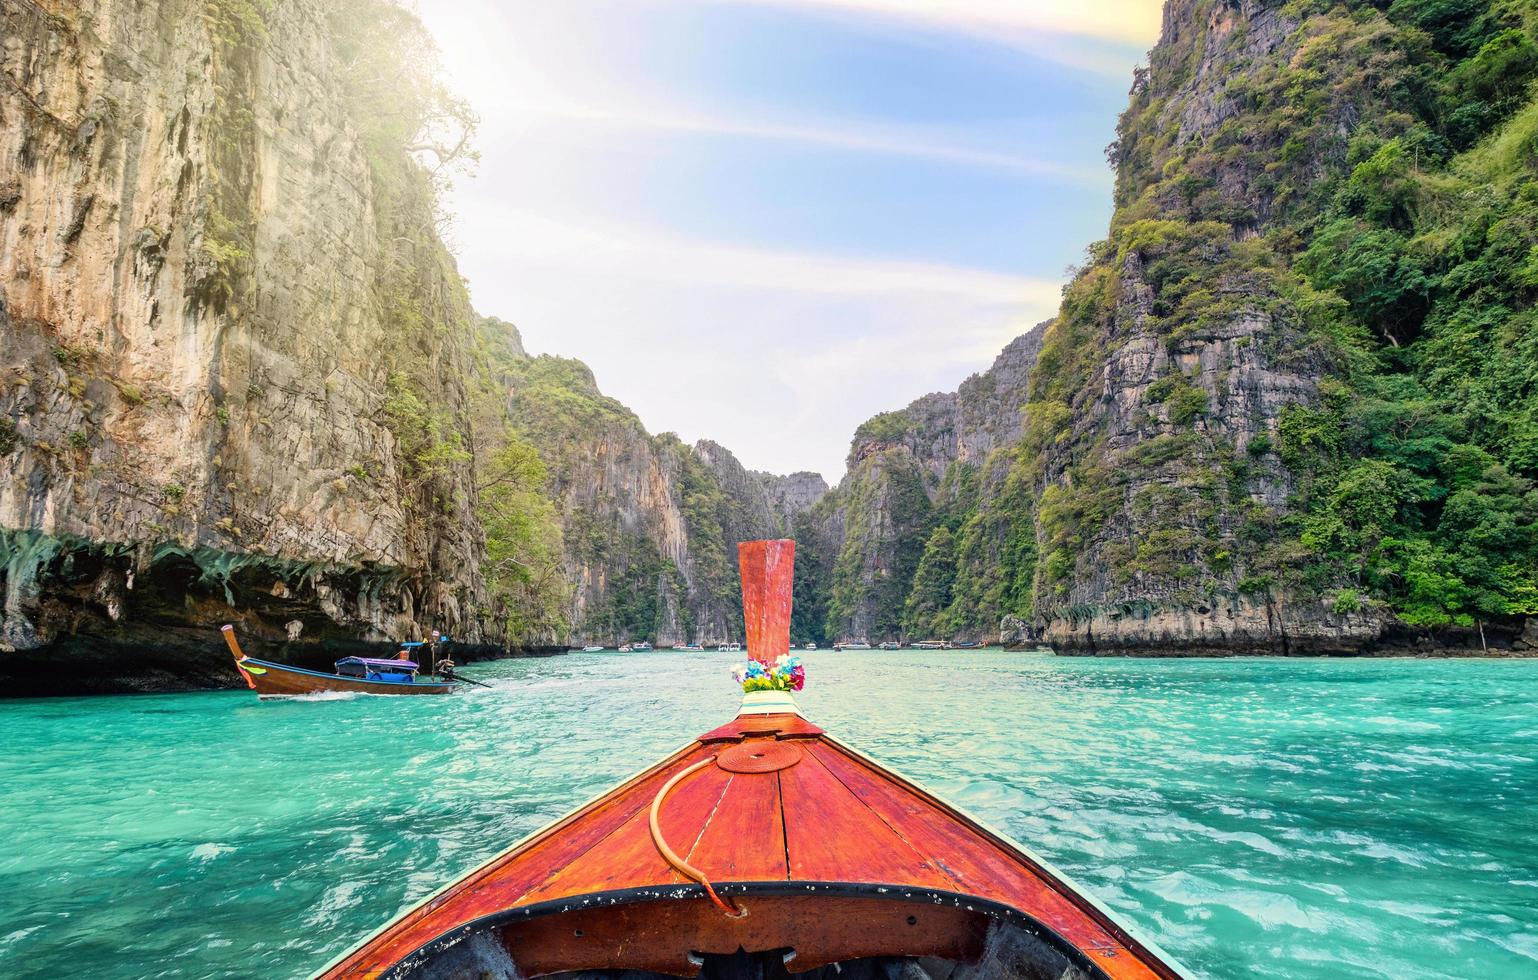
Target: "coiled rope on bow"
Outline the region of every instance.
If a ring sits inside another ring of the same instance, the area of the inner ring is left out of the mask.
[[[650,810],[649,820],[651,837],[655,846],[665,861],[678,872],[703,886],[709,898],[726,914],[734,918],[740,918],[747,915],[747,909],[739,907],[730,901],[719,896],[703,872],[691,865],[668,845],[662,834],[659,820],[662,804],[669,793],[686,777],[715,762],[715,756],[711,756],[686,768],[673,776],[663,785],[654,798]]]

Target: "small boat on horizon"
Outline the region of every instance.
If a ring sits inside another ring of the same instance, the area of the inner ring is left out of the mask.
[[[703,652],[704,647],[697,643],[686,643],[682,645],[674,647],[675,650],[686,652]]]
[[[588,645],[583,647],[582,648],[582,652],[602,652],[606,648],[599,645]]]
[[[835,651],[858,650],[868,650],[872,649],[871,645],[867,642],[863,641],[846,641],[839,643],[835,643],[833,648]]]
[[[240,674],[250,688],[262,699],[332,692],[427,695],[455,693],[464,685],[452,679],[423,680],[419,678],[420,664],[407,658],[408,652],[425,644],[418,642],[402,643],[401,653],[393,660],[349,656],[335,662],[335,674],[328,674],[249,657],[243,653],[235,636],[233,626],[224,625],[222,632]]]
[[[740,643],[734,641],[720,644],[717,648],[717,652],[741,652],[742,648]]]
[[[894,651],[902,649],[902,644],[895,641],[883,641],[878,645],[879,649],[889,651]]]
[[[814,652],[818,650],[818,645],[814,642],[808,642],[803,645],[802,650],[810,652]]]
[[[652,644],[646,641],[640,641],[631,644],[631,650],[635,652],[648,652],[654,649]]]
[[[736,720],[703,734],[666,758],[535,833],[404,913],[321,971],[320,979],[419,980],[562,978],[749,980],[902,978],[912,980],[1182,980],[1182,969],[1034,853],[829,735],[802,715],[793,695],[804,684],[804,669],[789,653],[790,579],[794,541],[742,542],[739,551],[749,648],[759,660],[737,676],[744,692]]]

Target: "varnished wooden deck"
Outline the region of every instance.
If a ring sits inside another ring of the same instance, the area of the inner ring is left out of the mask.
[[[543,902],[617,890],[689,883],[663,860],[649,833],[648,811],[659,789],[673,774],[738,744],[790,743],[800,754],[796,764],[768,773],[728,772],[712,764],[685,778],[666,799],[659,820],[665,841],[715,883],[812,882],[866,883],[961,893],[1006,905],[1046,924],[1117,980],[1179,976],[1091,904],[1015,848],[936,799],[834,741],[796,714],[740,717],[506,853],[407,914],[323,975],[327,977],[373,977],[440,935],[481,916]]]

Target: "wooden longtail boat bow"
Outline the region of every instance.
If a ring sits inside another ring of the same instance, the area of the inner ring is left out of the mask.
[[[322,970],[324,979],[507,980],[557,975],[564,980],[595,980],[624,971],[626,980],[674,977],[757,980],[785,977],[926,980],[1179,980],[1183,973],[1155,944],[1140,938],[1038,857],[944,801],[831,737],[801,714],[789,689],[746,692],[737,717],[541,830],[428,898]],[[749,657],[769,666],[788,651],[794,542],[743,542],[739,547]]]
[[[246,684],[262,698],[280,698],[327,693],[345,693],[407,695],[437,695],[454,693],[460,689],[459,679],[422,680],[416,677],[417,663],[399,660],[378,660],[350,657],[338,662],[339,673],[328,674],[250,657],[243,652],[230,624],[220,628],[238,671]],[[404,679],[371,679],[368,670],[388,671],[394,668],[409,672],[396,675]],[[340,668],[347,663],[358,664],[357,676],[340,674]]]

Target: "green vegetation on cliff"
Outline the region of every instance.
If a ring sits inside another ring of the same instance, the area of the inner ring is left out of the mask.
[[[822,536],[819,532],[819,521],[826,518],[826,507],[814,508],[795,516],[790,534],[796,541],[791,630],[792,642],[797,645],[812,642],[821,647],[835,638],[827,628],[827,607],[831,592],[831,559],[825,550]]]
[[[773,533],[747,512],[745,500],[728,490],[702,456],[671,433],[651,436],[631,410],[600,392],[589,369],[580,360],[524,353],[513,326],[490,318],[480,321],[477,452],[513,453],[520,462],[519,496],[481,494],[489,555],[505,550],[518,555],[516,588],[506,594],[521,623],[540,623],[544,635],[563,636],[574,629],[588,639],[670,642],[704,638],[717,641],[743,634],[735,546],[738,540]],[[490,470],[478,463],[485,488]],[[487,574],[495,590],[503,579]]]
[[[956,535],[956,574],[950,605],[930,633],[971,637],[989,635],[998,629],[1000,619],[1006,615],[1031,615],[1032,585],[1039,550],[1030,517],[1033,507],[1028,486],[1016,472],[1006,473],[996,494],[961,497],[953,521],[959,523]],[[1008,469],[1010,454],[1002,450],[989,458],[979,478],[979,484],[990,485],[994,468]]]
[[[1359,128],[1347,146],[1346,166],[1321,188],[1322,213],[1301,226],[1296,268],[1316,286],[1343,299],[1342,319],[1359,330],[1356,354],[1317,408],[1284,420],[1284,446],[1302,480],[1301,540],[1334,576],[1388,601],[1406,623],[1435,626],[1538,612],[1538,379],[1538,125],[1532,83],[1538,71],[1534,8],[1529,5],[1398,1],[1386,10],[1405,58],[1391,81],[1404,96],[1404,115]],[[1327,431],[1329,439],[1297,438],[1313,429]]]
[[[591,471],[597,448],[636,445],[650,439],[638,419],[618,402],[600,393],[587,366],[576,360],[545,355],[530,357],[521,353],[502,359],[492,384],[505,417],[508,435],[535,446],[546,470],[542,491],[550,500],[563,540],[562,575],[579,578],[585,574],[601,576],[602,588],[593,590],[598,602],[581,610],[579,626],[590,636],[625,639],[655,638],[665,612],[659,598],[664,580],[670,583],[676,574],[639,521],[625,522],[615,517],[627,504]],[[623,465],[641,466],[641,460],[626,454]],[[495,338],[488,343],[505,350],[505,338]],[[491,320],[492,330],[507,329]]]
[[[929,537],[915,572],[912,585],[904,604],[902,622],[905,635],[925,637],[942,633],[942,618],[952,603],[956,573],[955,535],[942,523]]]
[[[446,220],[439,200],[450,178],[474,163],[471,142],[478,122],[469,107],[443,86],[436,43],[416,15],[393,0],[339,0],[326,6],[326,19],[337,60],[336,73],[372,179],[377,238],[385,264],[373,281],[373,304],[390,340],[379,352],[387,377],[382,419],[395,437],[395,458],[403,501],[427,535],[441,533],[442,522],[471,516],[474,500],[466,477],[475,457],[462,395],[473,366],[460,357],[474,342],[471,307],[451,256],[439,236]]]
[[[377,237],[383,264],[372,281],[372,304],[388,339],[379,352],[386,379],[381,418],[394,437],[394,460],[398,494],[414,524],[414,549],[431,554],[431,540],[455,537],[475,515],[474,470],[475,452],[465,396],[472,365],[463,357],[474,342],[468,296],[439,233],[444,220],[439,200],[446,180],[474,158],[468,147],[477,122],[464,103],[450,95],[442,84],[436,45],[416,15],[391,0],[339,0],[326,7],[326,21],[337,60],[336,73],[371,176]],[[443,133],[457,133],[452,151],[437,147]],[[366,477],[378,462],[356,461]]]
[[[477,321],[471,396],[478,515],[485,534],[484,572],[489,598],[505,624],[506,638],[512,642],[562,643],[570,627],[569,614],[570,587],[563,567],[564,541],[562,521],[548,490],[549,471],[543,456],[510,417],[507,386],[524,359],[514,327],[492,317]]]
[[[872,456],[858,463],[845,482],[844,536],[833,565],[825,631],[836,637],[862,638],[891,636],[900,634],[904,601],[922,557],[925,541],[933,521],[932,508],[917,465],[909,453]],[[896,543],[890,550],[878,547],[879,540]]]
[[[842,627],[860,605],[874,628],[950,636],[992,632],[1005,614],[1045,623],[1159,607],[1192,609],[1279,596],[1316,597],[1335,612],[1390,612],[1411,626],[1464,626],[1538,612],[1538,97],[1538,7],[1526,0],[1171,1],[1166,35],[1139,72],[1109,155],[1119,174],[1109,238],[1090,246],[1047,333],[1034,371],[1022,440],[992,455],[971,488],[933,493],[934,513],[904,523],[883,553],[906,557],[870,576],[870,489],[859,480],[845,486],[849,520],[831,588],[830,627]],[[914,420],[899,411],[867,421],[855,441],[911,440]],[[906,496],[888,487],[883,504]]]
[[[1136,257],[1153,295],[1148,325],[1168,346],[1251,310],[1268,314],[1288,344],[1272,356],[1279,363],[1316,364],[1317,396],[1282,408],[1275,447],[1294,489],[1281,509],[1255,506],[1249,472],[1269,462],[1271,439],[1241,454],[1216,431],[1156,457],[1157,438],[1115,458],[1162,476],[1154,488],[1181,487],[1185,517],[1164,509],[1144,543],[1167,563],[1150,569],[1143,553],[1116,557],[1164,582],[1189,580],[1332,595],[1338,612],[1381,601],[1408,623],[1433,626],[1532,612],[1538,556],[1538,453],[1538,349],[1533,270],[1538,249],[1538,108],[1530,86],[1538,68],[1530,5],[1478,0],[1398,0],[1391,4],[1295,2],[1279,10],[1277,55],[1256,61],[1212,96],[1227,115],[1202,138],[1176,141],[1174,131],[1190,117],[1192,80],[1210,55],[1191,39],[1242,47],[1244,26],[1220,41],[1192,30],[1155,50],[1149,76],[1140,76],[1112,153],[1119,165],[1118,211],[1109,241],[1091,248],[1093,264],[1073,285],[1042,362],[1061,361],[1044,396],[1061,391],[1057,415],[1089,384],[1082,326],[1114,315],[1130,257]],[[1208,410],[1184,377],[1171,373],[1148,389],[1146,402],[1164,402],[1177,430]],[[1049,489],[1042,499],[1042,539],[1097,517],[1097,482],[1080,478],[1060,495],[1088,514],[1052,521]],[[1051,459],[1043,440],[1064,437],[1048,421],[1026,455]],[[1215,6],[1194,3],[1187,20],[1204,21]],[[1037,589],[1057,586],[1050,555]]]

